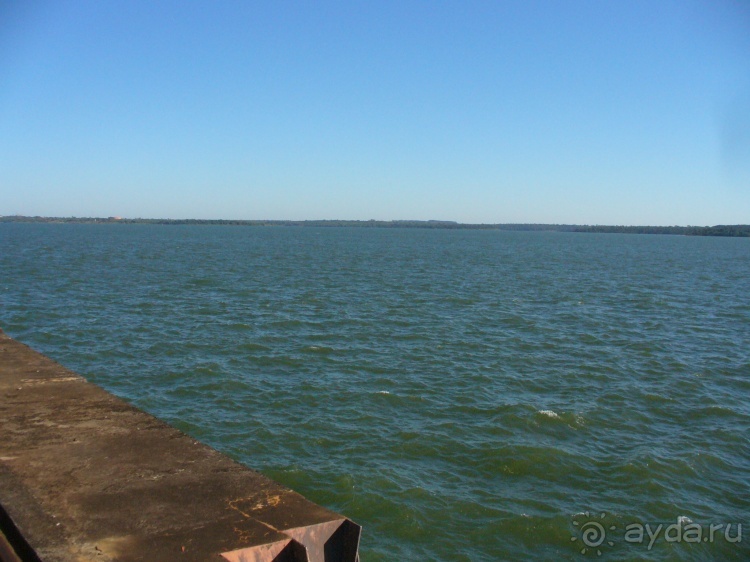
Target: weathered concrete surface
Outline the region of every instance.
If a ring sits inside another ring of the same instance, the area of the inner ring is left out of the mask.
[[[12,545],[21,560],[33,559],[33,552],[44,562],[116,561],[168,561],[229,560],[235,562],[264,561],[355,562],[360,528],[340,515],[309,502],[300,495],[243,466],[159,420],[131,406],[46,357],[0,332],[0,505],[8,521],[4,527],[0,512],[0,528],[8,540],[0,540],[0,560],[13,560],[3,553],[3,543]],[[17,532],[34,552],[25,551],[13,534]]]

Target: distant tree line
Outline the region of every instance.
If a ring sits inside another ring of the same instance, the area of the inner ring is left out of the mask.
[[[573,227],[572,231],[577,232],[592,232],[615,233],[642,234],[665,234],[695,236],[750,237],[750,225],[728,225],[706,226],[598,226],[577,226]]]
[[[267,220],[145,219],[138,218],[134,219],[114,217],[101,218],[83,217],[47,217],[14,215],[0,217],[0,222],[102,224],[133,224],[263,226],[308,227],[349,227],[394,228],[449,229],[570,232],[593,233],[658,234],[698,236],[750,237],[750,225],[682,226],[620,226],[598,225],[532,224],[470,224],[451,221],[427,220],[362,221],[358,220],[307,220],[301,221]]]

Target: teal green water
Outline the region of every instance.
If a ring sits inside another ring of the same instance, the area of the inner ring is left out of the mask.
[[[750,549],[750,239],[523,232],[118,225],[0,224],[0,324],[6,332],[164,420],[363,525],[362,562],[402,560],[748,560]],[[681,542],[626,536],[626,527],[674,523]],[[590,534],[601,521],[605,541]],[[707,541],[709,524],[723,526]]]

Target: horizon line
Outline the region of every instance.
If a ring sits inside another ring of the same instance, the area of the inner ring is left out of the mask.
[[[446,219],[272,219],[178,218],[160,217],[156,218],[109,216],[105,217],[89,216],[54,216],[14,214],[12,215],[0,215],[0,222],[25,222],[48,221],[83,222],[131,223],[145,222],[154,223],[213,223],[220,224],[224,223],[254,225],[273,224],[330,223],[356,223],[430,225],[458,228],[463,227],[497,227],[510,226],[519,227],[523,226],[544,227],[590,228],[594,227],[605,228],[652,228],[657,229],[680,228],[692,228],[745,227],[750,228],[750,224],[743,223],[706,225],[690,224],[686,225],[674,224],[669,225],[582,223],[515,222],[497,222],[493,223],[481,222],[462,222]]]

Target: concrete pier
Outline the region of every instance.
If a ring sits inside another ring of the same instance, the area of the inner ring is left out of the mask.
[[[5,562],[161,561],[300,562],[357,562],[360,527],[343,516],[319,506],[125,402],[10,337],[0,331],[0,561]]]

